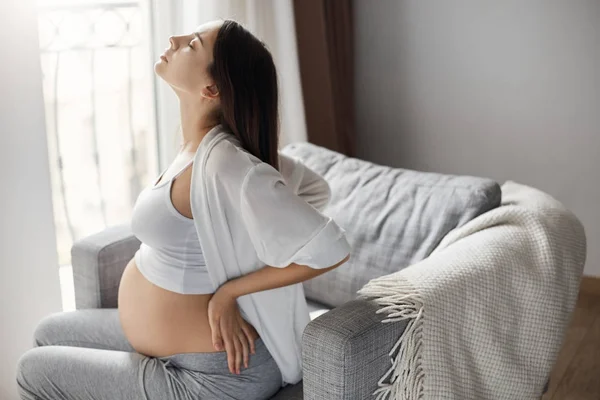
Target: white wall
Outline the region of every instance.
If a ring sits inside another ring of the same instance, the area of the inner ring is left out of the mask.
[[[470,0],[437,1],[401,0],[355,0],[356,48],[356,103],[359,157],[384,164],[413,169],[491,177],[501,183],[509,179],[538,187],[554,196],[575,212],[585,226],[588,239],[586,274],[600,275],[600,60],[600,0],[514,0],[492,1]]]
[[[34,0],[2,0],[0,7],[0,124],[0,172],[1,176],[0,223],[0,355],[0,400],[18,400],[16,389],[16,362],[23,352],[32,347],[32,336],[35,325],[45,314],[62,310],[59,283],[59,275],[51,200],[51,191],[45,127],[37,33],[37,24],[32,8]]]

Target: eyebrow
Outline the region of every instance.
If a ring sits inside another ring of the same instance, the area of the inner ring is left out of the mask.
[[[195,37],[197,37],[201,43],[203,47],[204,43],[203,40],[198,32],[194,32]]]

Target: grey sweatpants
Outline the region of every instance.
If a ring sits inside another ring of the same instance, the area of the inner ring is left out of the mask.
[[[136,352],[127,340],[121,328],[117,309],[87,309],[51,314],[39,322],[34,334],[34,347],[23,354],[19,360],[17,368],[17,383],[21,398],[28,400],[200,400],[210,399],[229,400],[268,399],[279,390],[281,383],[281,373],[260,337],[255,343],[256,354],[249,354],[249,369],[241,367],[239,376],[229,372],[226,352],[202,353],[183,353],[162,357],[149,357]]]

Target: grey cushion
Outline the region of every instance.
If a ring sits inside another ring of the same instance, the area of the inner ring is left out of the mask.
[[[323,212],[332,217],[347,233],[348,240],[353,248],[350,261],[341,267],[304,283],[306,297],[334,307],[356,298],[356,291],[371,279],[395,272],[427,257],[443,237],[450,231],[500,204],[501,194],[500,185],[489,179],[467,176],[458,176],[421,172],[379,165],[344,155],[307,142],[289,144],[281,151],[287,155],[301,159],[308,167],[324,177],[330,185],[332,192],[331,202]]]

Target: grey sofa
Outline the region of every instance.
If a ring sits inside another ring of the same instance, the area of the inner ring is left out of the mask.
[[[329,182],[332,192],[331,200],[324,213],[333,217],[346,231],[353,249],[349,263],[303,284],[312,319],[303,333],[303,381],[281,389],[271,400],[345,400],[368,399],[377,388],[377,382],[390,366],[389,351],[405,328],[404,323],[382,324],[383,314],[376,314],[377,305],[370,301],[356,299],[356,291],[373,278],[392,273],[425,258],[448,232],[500,204],[501,191],[498,183],[483,178],[426,173],[388,167],[349,157],[309,143],[293,143],[281,151],[301,160]],[[77,309],[117,307],[118,284],[124,268],[141,243],[132,234],[128,225],[112,227],[76,242],[71,250]]]

